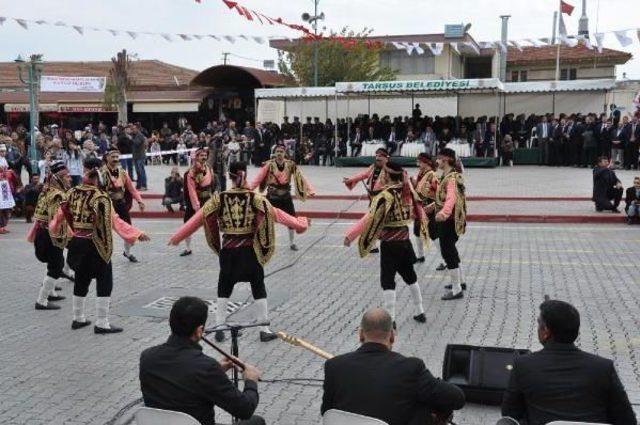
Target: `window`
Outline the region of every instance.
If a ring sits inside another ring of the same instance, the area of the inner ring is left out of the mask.
[[[568,69],[561,69],[560,74],[560,80],[576,80],[577,78],[577,69],[575,68],[572,68]]]
[[[572,80],[576,80],[577,78],[577,69],[573,68],[571,68],[569,74],[569,79]]]
[[[528,77],[528,71],[524,70],[520,71],[512,71],[511,74],[511,81],[514,82],[526,82]]]
[[[528,81],[528,71],[524,70],[522,71],[520,71],[520,80],[521,82],[525,82]]]
[[[393,51],[384,51],[380,53],[380,67],[388,67],[394,70],[397,70],[400,75],[435,74],[435,57],[428,53],[420,55],[414,53],[410,55],[404,50],[395,50]]]
[[[512,82],[516,82],[519,81],[519,72],[517,71],[512,71],[511,74],[511,80]]]

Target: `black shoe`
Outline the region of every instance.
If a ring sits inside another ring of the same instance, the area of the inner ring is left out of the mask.
[[[225,341],[226,338],[224,332],[222,331],[216,331],[215,334],[215,341],[220,343],[224,341]]]
[[[421,257],[420,257],[416,259],[416,263],[424,263],[425,261],[425,257],[423,256]]]
[[[66,299],[66,297],[61,295],[57,295],[53,296],[51,295],[47,297],[48,301],[60,301]]]
[[[294,251],[298,251],[298,248],[296,244],[291,244],[290,246],[290,250]]]
[[[447,268],[445,264],[444,263],[440,263],[436,268],[436,271],[442,271],[446,269]]]
[[[273,340],[278,339],[278,337],[275,333],[271,332],[260,331],[260,341],[263,342],[268,342]]]
[[[467,286],[466,283],[462,283],[461,286],[461,287],[463,291],[467,290]],[[444,286],[444,289],[449,290],[453,289],[452,288],[452,285],[450,284]]]
[[[420,314],[412,317],[414,320],[420,323],[426,323],[426,315],[423,313]]]
[[[463,294],[462,290],[460,293],[454,295],[452,291],[450,291],[445,294],[445,295],[441,297],[441,300],[445,301],[450,300],[454,300],[461,299],[463,298]]]
[[[166,208],[168,212],[173,213],[174,211],[174,210],[171,205],[166,205]]]
[[[106,334],[119,333],[123,331],[123,328],[112,326],[109,328],[104,328],[96,326],[94,326],[94,333],[97,334]]]
[[[392,325],[394,330],[398,330],[397,329],[396,321],[393,321]]]
[[[370,250],[370,253],[374,254],[379,253],[379,248],[374,248]]]
[[[187,250],[185,249],[181,254],[180,252],[180,256],[183,257],[188,256],[192,254],[192,251],[191,250]]]
[[[57,305],[51,304],[43,305],[36,302],[35,305],[35,309],[38,310],[57,310],[61,309],[61,307]]]
[[[85,327],[91,324],[91,321],[80,322],[75,320],[73,321],[72,322],[71,329],[74,330],[80,329]]]
[[[138,261],[137,259],[134,255],[130,254],[128,255],[124,252],[123,251],[123,256],[129,260],[129,261],[133,263],[137,263]]]
[[[64,278],[72,282],[75,282],[75,280],[74,276],[69,275],[63,272],[62,271],[61,276]],[[57,287],[56,290],[59,290]]]

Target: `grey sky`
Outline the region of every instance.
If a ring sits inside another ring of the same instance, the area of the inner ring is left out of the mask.
[[[327,14],[324,25],[335,30],[347,25],[355,29],[373,27],[377,35],[443,32],[444,23],[472,22],[471,35],[478,41],[497,40],[500,33],[499,14],[511,14],[509,39],[551,36],[552,15],[558,4],[556,0],[460,0],[447,2],[431,0],[320,0],[320,9]],[[281,35],[296,37],[298,33],[281,26],[262,25],[256,21],[249,22],[234,11],[228,10],[221,0],[202,0],[201,5],[192,0],[19,0],[0,0],[0,16],[52,21],[63,21],[69,24],[106,28],[173,33],[206,33],[257,36]],[[118,50],[124,48],[144,59],[157,59],[199,70],[221,63],[222,52],[229,52],[249,59],[230,56],[231,64],[260,67],[262,59],[276,59],[276,51],[265,45],[239,40],[234,44],[212,40],[167,42],[160,37],[141,36],[134,41],[125,35],[115,37],[108,33],[87,30],[83,37],[70,28],[31,25],[27,32],[12,20],[7,20],[0,29],[0,61],[12,61],[18,54],[43,53],[46,60],[107,60]],[[637,0],[587,0],[591,32],[616,30],[640,27],[640,8]],[[292,23],[302,23],[299,16],[306,11],[313,11],[313,0],[244,0],[239,3],[273,17],[280,17]],[[623,50],[612,33],[606,36],[604,46],[631,52],[635,58],[617,71],[619,79],[625,71],[629,78],[640,78],[640,44],[635,30],[627,32],[635,42]],[[577,7],[571,17],[565,17],[568,33],[576,34],[582,0],[566,0]]]

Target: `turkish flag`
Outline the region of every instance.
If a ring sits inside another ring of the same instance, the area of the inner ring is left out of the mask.
[[[237,6],[237,2],[232,1],[228,0],[223,0],[223,1],[228,8],[231,9]]]
[[[561,3],[561,12],[570,16],[572,13],[575,7],[561,0],[560,5]]]

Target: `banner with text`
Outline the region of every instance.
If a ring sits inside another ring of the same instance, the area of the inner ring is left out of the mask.
[[[106,85],[106,77],[86,77],[64,76],[41,76],[41,92],[75,92],[98,93],[103,93]]]
[[[491,90],[500,89],[502,86],[498,79],[458,79],[454,80],[422,80],[400,81],[349,82],[343,83],[336,83],[336,92],[341,93],[347,93],[351,92],[355,93],[394,92],[413,92],[436,91],[480,90],[485,89]]]

